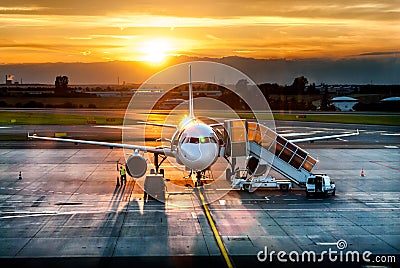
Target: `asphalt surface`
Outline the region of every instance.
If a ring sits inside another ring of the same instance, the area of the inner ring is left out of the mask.
[[[370,125],[309,122],[283,121],[275,121],[276,131],[288,139],[302,138],[355,132],[359,129],[360,135],[356,137],[351,137],[320,142],[312,144],[303,142],[302,147],[318,147],[325,148],[330,146],[336,148],[387,148],[384,146],[400,146],[400,127],[396,126]],[[23,142],[26,138],[28,133],[35,133],[42,136],[54,136],[58,132],[65,132],[68,137],[76,139],[99,140],[121,142],[122,138],[122,129],[126,126],[86,125],[14,125],[10,126],[0,126],[0,144],[0,148],[44,148],[50,146],[60,148],[70,148],[74,146],[73,144],[50,144],[47,142]],[[150,139],[155,139],[160,137],[161,128],[156,127],[146,128],[146,136]],[[130,135],[140,137],[144,132],[144,125],[138,125],[136,126],[127,126],[136,129],[131,130]],[[10,136],[17,137],[20,141],[15,142],[5,141],[1,141]],[[173,130],[169,129],[163,132],[164,136],[169,138],[173,135]]]
[[[36,141],[25,141],[19,150],[3,141],[0,151],[0,261],[3,267],[15,266],[26,267],[122,267],[143,266],[194,267],[215,266],[222,267],[226,265],[201,205],[196,190],[186,176],[187,172],[175,168],[173,162],[166,162],[164,166],[167,180],[166,203],[151,199],[144,199],[142,178],[136,181],[129,178],[126,186],[116,188],[116,161],[123,162],[124,151],[117,149],[75,146],[63,148],[53,143],[46,145]],[[361,135],[342,140],[304,144],[307,149],[319,162],[313,172],[325,173],[335,180],[337,187],[336,197],[306,197],[302,188],[286,192],[270,190],[259,190],[253,193],[238,191],[228,191],[224,173],[226,165],[222,160],[213,167],[214,190],[204,189],[215,224],[230,257],[236,267],[260,266],[319,267],[378,265],[397,267],[400,260],[400,185],[399,181],[400,159],[398,128],[381,126],[359,126],[340,124],[277,122],[277,131],[293,138],[308,135],[323,135],[352,131],[358,128]],[[46,126],[34,127],[44,131],[65,131],[71,135],[94,135],[95,126],[52,126],[51,130]],[[309,251],[315,252],[318,260],[314,262],[292,261],[289,257]],[[360,261],[340,261],[340,253],[344,259],[347,252],[359,251]],[[16,126],[0,130],[23,134],[30,126]],[[261,261],[256,256],[265,249],[268,253],[275,251],[271,260]],[[118,136],[121,130],[103,128],[102,133]],[[332,262],[324,251],[336,251],[337,260]],[[278,251],[286,252],[285,263],[277,260]],[[182,180],[186,187],[172,185],[173,180]],[[368,263],[361,258],[364,252],[371,252]],[[362,168],[366,177],[360,177]],[[343,240],[348,247],[342,248]]]

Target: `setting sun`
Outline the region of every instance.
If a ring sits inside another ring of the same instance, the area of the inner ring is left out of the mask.
[[[143,55],[141,60],[152,63],[161,63],[165,58],[172,51],[172,47],[171,42],[165,39],[154,39],[143,43],[140,51]]]

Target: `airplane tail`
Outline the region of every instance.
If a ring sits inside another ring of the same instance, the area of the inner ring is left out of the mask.
[[[191,65],[189,65],[189,115],[190,119],[194,119],[193,100],[193,93],[192,82],[192,78]]]

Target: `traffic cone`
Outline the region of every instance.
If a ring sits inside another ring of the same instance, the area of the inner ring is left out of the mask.
[[[364,177],[365,177],[364,169],[362,167],[361,175],[359,176]]]

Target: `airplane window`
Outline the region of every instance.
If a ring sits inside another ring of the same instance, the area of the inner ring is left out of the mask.
[[[200,137],[199,139],[200,143],[207,143],[208,142],[208,138],[206,137]]]
[[[213,137],[211,137],[209,138],[211,143],[218,143],[216,139]]]

